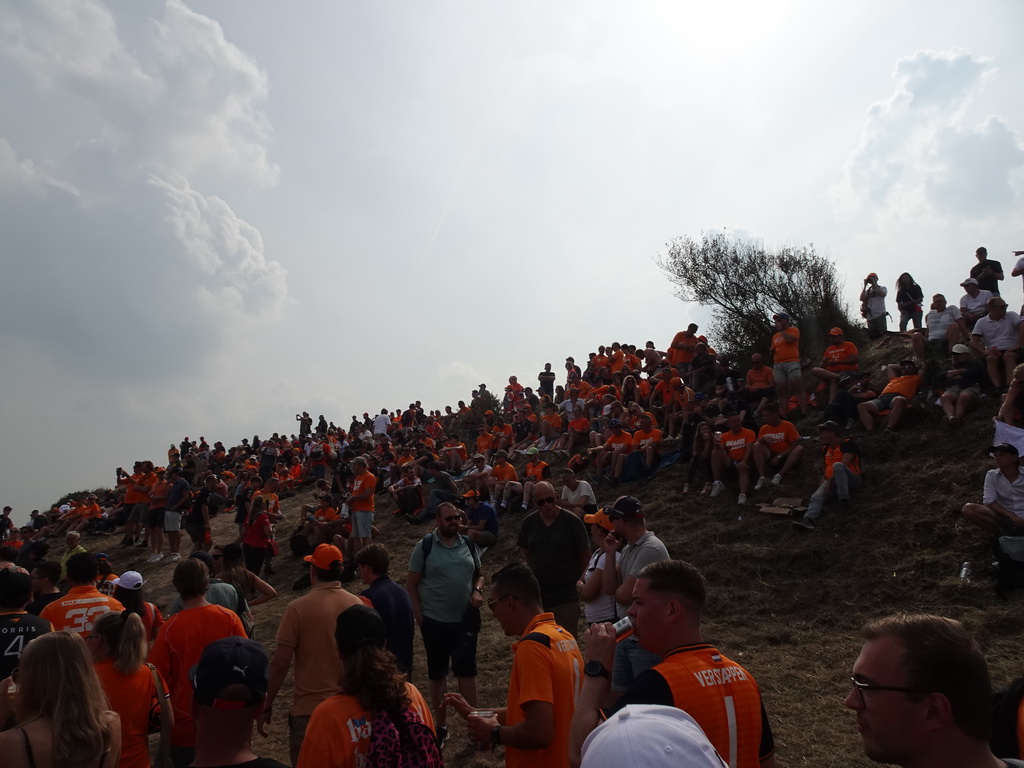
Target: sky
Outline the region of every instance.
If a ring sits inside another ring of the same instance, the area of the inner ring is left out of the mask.
[[[810,244],[836,261],[854,309],[862,276],[875,270],[889,287],[906,270],[925,290],[956,298],[980,244],[1004,264],[1010,307],[1023,299],[1011,253],[1024,248],[1024,102],[1020,98],[1024,4],[1011,0],[828,3],[812,2],[434,2],[429,3],[237,0],[51,0],[7,5],[0,21],[0,173],[0,354],[5,386],[0,408],[0,503],[12,505],[19,520],[70,491],[114,483],[114,467],[164,457],[167,446],[185,436],[225,441],[295,429],[294,415],[302,409],[346,425],[351,416],[420,401],[430,410],[465,399],[480,381],[497,390],[512,373],[534,385],[537,370],[615,341],[664,345],[690,321],[707,326],[708,310],[681,302],[656,263],[674,238],[724,232],[775,247]]]

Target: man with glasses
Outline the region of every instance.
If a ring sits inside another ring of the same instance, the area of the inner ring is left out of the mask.
[[[470,538],[458,532],[464,518],[459,509],[449,502],[443,502],[437,508],[437,527],[416,544],[410,558],[406,587],[412,602],[415,620],[420,627],[426,653],[432,705],[435,718],[444,723],[441,715],[449,668],[456,678],[459,692],[470,705],[475,707],[477,698],[475,679],[477,673],[476,662],[477,639],[480,628],[480,608],[483,603],[483,579],[477,548]]]
[[[727,764],[736,768],[774,768],[774,739],[754,676],[703,640],[701,621],[706,599],[706,585],[702,573],[691,564],[677,560],[666,560],[645,566],[635,581],[629,613],[637,640],[647,650],[663,659],[659,664],[639,675],[613,705],[605,707],[609,691],[609,667],[616,652],[615,629],[611,623],[596,624],[585,633],[585,676],[572,722],[569,758],[570,765],[579,766],[582,744],[600,721],[631,704],[652,704],[675,707],[690,713]]]
[[[556,622],[576,637],[582,610],[575,585],[587,567],[591,553],[590,539],[586,526],[579,517],[558,505],[552,483],[544,481],[535,484],[534,501],[538,509],[526,516],[521,526],[517,542],[522,559],[527,562],[540,584],[542,601],[545,610],[553,614]]]
[[[937,616],[897,614],[868,623],[862,631],[865,642],[853,667],[852,686],[843,703],[856,713],[856,724],[867,757],[877,762],[906,766],[939,768],[973,766],[999,768],[1003,765],[991,751],[991,684],[986,663],[979,646],[957,621]]]
[[[1013,375],[1013,370],[1017,363],[1019,351],[1024,339],[1024,325],[1020,316],[1015,312],[1007,311],[1007,303],[996,295],[987,302],[988,315],[977,320],[972,331],[971,346],[984,357],[989,378],[993,386],[1000,388],[1006,387]]]
[[[471,738],[475,743],[504,745],[506,767],[511,768],[552,768],[565,765],[569,742],[569,730],[582,678],[583,661],[574,637],[555,622],[552,613],[542,611],[540,586],[533,573],[524,564],[512,563],[493,575],[487,606],[507,636],[519,638],[514,647],[514,656],[505,708],[495,709],[490,716],[470,715],[474,707],[458,695],[450,694],[444,698],[467,722]]]

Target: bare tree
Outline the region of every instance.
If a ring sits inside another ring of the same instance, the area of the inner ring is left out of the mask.
[[[678,298],[712,307],[712,332],[722,350],[734,355],[765,349],[772,334],[772,315],[781,311],[788,313],[801,332],[801,345],[805,353],[817,356],[824,347],[829,329],[837,325],[847,331],[853,328],[847,305],[842,298],[843,285],[831,261],[815,251],[813,245],[770,251],[746,241],[736,241],[723,234],[709,235],[702,233],[700,241],[687,237],[676,238],[667,244],[668,254],[657,262],[677,288]]]

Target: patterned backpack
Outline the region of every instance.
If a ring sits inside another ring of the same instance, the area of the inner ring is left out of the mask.
[[[417,712],[411,708],[406,708],[399,714],[397,722],[384,710],[377,711],[372,719],[369,749],[367,760],[367,768],[443,768],[444,762],[433,733],[420,717]]]

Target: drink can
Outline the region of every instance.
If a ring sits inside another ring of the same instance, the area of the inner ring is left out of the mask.
[[[633,624],[630,618],[627,616],[613,624],[613,628],[616,640],[618,642],[633,634],[634,630]]]

